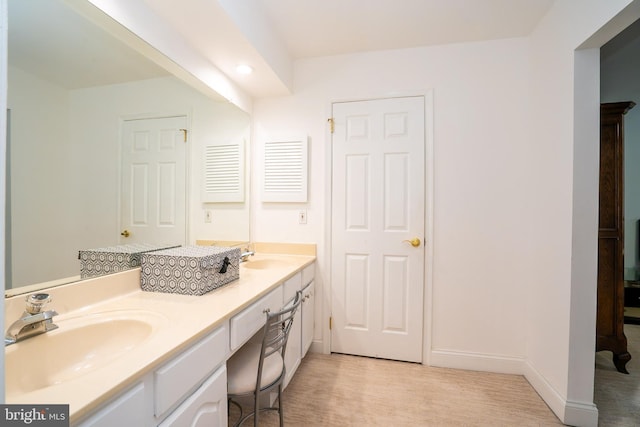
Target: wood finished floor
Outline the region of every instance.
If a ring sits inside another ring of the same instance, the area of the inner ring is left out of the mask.
[[[605,351],[596,353],[595,366],[595,384],[594,399],[599,411],[599,426],[608,427],[635,427],[640,426],[640,325],[625,324],[625,333],[628,343],[628,350],[632,358],[626,365],[629,375],[619,373],[613,365],[611,352]]]
[[[334,354],[328,355],[309,353],[303,361],[294,378],[284,393],[285,426],[504,426],[556,426],[562,424],[522,376],[428,367],[417,364]],[[263,413],[260,426],[278,426],[277,413]],[[238,416],[233,406],[230,410],[230,425]]]
[[[416,364],[335,354],[329,355],[308,353],[284,394],[285,426],[557,426],[562,424],[526,380],[520,376],[428,367]],[[618,373],[612,363],[610,352],[596,352],[596,366],[594,399],[599,411],[599,427],[640,427],[640,325],[624,325],[632,358],[627,365],[630,375]],[[278,426],[278,418],[276,413],[261,414],[260,426]],[[237,417],[234,407],[230,409],[230,426]],[[251,419],[244,425],[252,425]]]

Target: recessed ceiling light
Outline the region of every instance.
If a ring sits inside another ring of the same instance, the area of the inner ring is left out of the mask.
[[[241,74],[248,75],[252,73],[253,72],[253,68],[251,66],[243,64],[236,66],[236,71]]]

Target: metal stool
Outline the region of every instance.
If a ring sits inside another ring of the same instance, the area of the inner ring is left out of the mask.
[[[301,302],[302,291],[298,291],[294,300],[278,312],[274,313],[266,312],[266,320],[263,330],[261,342],[250,341],[227,361],[228,404],[233,404],[240,409],[240,418],[233,426],[239,426],[252,416],[254,417],[254,426],[258,426],[259,411],[274,410],[278,411],[280,420],[280,426],[284,426],[282,406],[282,383],[285,377],[285,369],[284,358],[289,332],[293,323],[294,316]],[[270,392],[277,387],[278,391],[278,406],[260,408],[259,404],[261,396]],[[254,400],[254,407],[252,412],[244,415],[240,404],[232,399],[252,395]]]

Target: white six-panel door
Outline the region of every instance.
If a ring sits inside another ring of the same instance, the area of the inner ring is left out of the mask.
[[[425,207],[425,98],[420,96],[333,104],[334,131],[332,141],[332,318],[331,351],[335,352],[416,362],[422,362],[423,321]]]
[[[186,244],[186,136],[187,120],[185,116],[124,121],[123,125],[122,144],[122,156],[121,215],[121,243]]]

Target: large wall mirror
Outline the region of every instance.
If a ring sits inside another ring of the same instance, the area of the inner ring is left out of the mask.
[[[227,203],[206,204],[201,197],[204,146],[227,141],[242,143],[245,150],[249,150],[250,120],[248,114],[215,94],[203,92],[194,84],[174,75],[176,66],[151,49],[138,39],[133,47],[122,34],[132,37],[124,28],[119,36],[113,37],[117,24],[88,3],[59,0],[8,0],[8,152],[7,177],[6,294],[14,294],[40,287],[77,280],[79,276],[78,251],[123,244],[123,210],[124,177],[123,137],[129,122],[178,117],[184,118],[179,127],[185,129],[184,187],[179,187],[176,196],[183,205],[167,207],[185,216],[179,241],[166,243],[193,244],[198,240],[249,241],[249,195],[246,187],[244,200]]]

